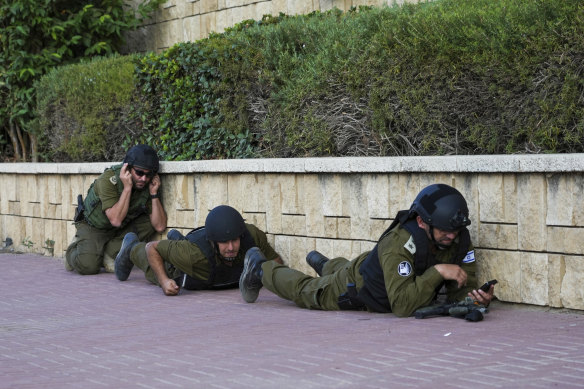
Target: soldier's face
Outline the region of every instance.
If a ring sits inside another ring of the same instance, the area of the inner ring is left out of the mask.
[[[224,242],[217,242],[218,249],[221,256],[226,259],[235,258],[239,252],[240,246],[240,238],[235,239]]]
[[[425,230],[427,235],[430,240],[433,240],[431,235],[433,232],[435,242],[440,245],[445,246],[450,246],[459,234],[459,230],[455,231],[447,231],[439,229],[435,227],[431,230],[430,226],[423,221],[419,215],[416,219],[419,227]]]
[[[131,171],[133,184],[136,189],[142,189],[146,187],[149,183],[152,177],[152,172],[146,169],[132,167]]]
[[[435,241],[439,244],[445,246],[450,246],[458,235],[459,231],[447,231],[441,230],[437,228],[433,228],[433,232]],[[428,231],[429,235],[430,231]]]

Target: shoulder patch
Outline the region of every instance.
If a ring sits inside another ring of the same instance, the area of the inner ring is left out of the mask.
[[[470,263],[475,262],[474,250],[472,250],[468,252],[464,258],[463,257],[462,263]]]
[[[412,267],[410,263],[406,261],[402,261],[398,266],[398,268],[397,270],[399,275],[403,277],[406,277],[410,275],[412,270]]]
[[[109,181],[114,185],[117,185],[117,179],[116,175],[112,175],[114,176],[110,177]]]
[[[416,253],[416,246],[414,242],[413,236],[410,236],[409,240],[405,243],[404,248],[408,251],[413,255]]]

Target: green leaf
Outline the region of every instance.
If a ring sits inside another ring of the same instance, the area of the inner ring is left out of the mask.
[[[19,76],[21,79],[24,75],[28,74],[32,76],[36,75],[35,74],[35,71],[33,69],[29,68],[24,68],[26,69],[21,69],[20,72]]]

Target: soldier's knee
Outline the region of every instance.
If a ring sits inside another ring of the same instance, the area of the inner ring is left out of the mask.
[[[88,263],[78,262],[74,264],[73,265],[73,269],[74,269],[80,274],[85,276],[99,273],[101,270],[101,265],[96,263]]]
[[[94,256],[71,255],[67,257],[68,263],[72,269],[76,271],[82,275],[91,275],[99,273],[101,270],[101,261]]]
[[[97,274],[100,272],[101,268],[99,265],[99,267],[91,266],[79,266],[74,269],[81,275],[92,275]]]

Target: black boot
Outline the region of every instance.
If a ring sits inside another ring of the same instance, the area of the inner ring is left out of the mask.
[[[261,281],[263,274],[261,267],[263,263],[267,261],[261,250],[257,247],[251,247],[246,253],[244,261],[244,267],[239,282],[239,287],[242,297],[246,302],[251,303],[255,302],[263,285]]]
[[[115,266],[115,273],[118,280],[123,281],[127,280],[129,276],[134,265],[130,258],[130,253],[132,249],[135,245],[139,243],[139,238],[135,233],[131,232],[125,235],[120,250],[117,255],[114,262]]]
[[[312,251],[306,255],[306,262],[316,271],[319,276],[322,276],[323,267],[329,259],[317,251]]]

